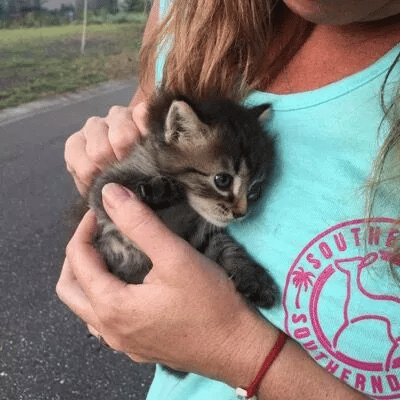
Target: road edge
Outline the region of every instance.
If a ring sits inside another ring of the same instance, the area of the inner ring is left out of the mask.
[[[47,97],[43,99],[28,103],[23,104],[14,108],[8,108],[0,111],[0,126],[19,121],[34,115],[40,114],[52,110],[71,104],[76,103],[108,93],[132,87],[132,92],[137,81],[137,77],[132,77],[128,79],[108,81],[99,85],[85,89],[81,91],[64,93],[64,94]]]

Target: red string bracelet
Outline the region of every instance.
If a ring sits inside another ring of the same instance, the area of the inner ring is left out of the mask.
[[[288,337],[285,333],[281,331],[273,347],[267,356],[259,371],[257,375],[253,381],[247,389],[240,388],[240,387],[236,389],[236,394],[246,399],[256,400],[256,394],[258,390],[262,380],[268,370],[283,348],[286,341]]]

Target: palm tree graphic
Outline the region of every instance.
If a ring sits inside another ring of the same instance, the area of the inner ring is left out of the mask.
[[[311,272],[306,272],[303,267],[299,267],[298,270],[294,271],[293,274],[293,283],[298,290],[297,292],[295,304],[296,308],[299,309],[300,307],[300,303],[299,299],[301,290],[304,288],[305,293],[308,289],[309,285],[313,287],[313,283],[312,278],[315,278],[315,275]]]

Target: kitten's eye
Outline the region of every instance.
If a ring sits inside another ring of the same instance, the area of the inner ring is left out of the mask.
[[[255,184],[253,185],[252,185],[247,195],[247,198],[249,202],[254,202],[258,200],[261,196],[262,189],[262,185],[260,184]]]
[[[229,174],[226,173],[222,173],[217,175],[214,177],[214,182],[217,188],[221,190],[228,190],[230,187],[233,181],[233,177]]]

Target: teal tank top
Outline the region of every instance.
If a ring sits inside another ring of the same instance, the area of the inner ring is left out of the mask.
[[[375,399],[400,399],[400,283],[396,283],[388,269],[388,249],[400,233],[400,229],[395,220],[400,214],[400,196],[395,196],[389,185],[377,193],[373,214],[366,224],[366,191],[374,162],[388,132],[388,124],[382,121],[384,116],[380,102],[380,92],[387,73],[400,50],[398,45],[371,66],[345,79],[316,90],[296,94],[280,95],[254,91],[244,102],[249,105],[272,102],[273,114],[265,130],[277,137],[279,165],[275,182],[248,219],[229,228],[231,234],[260,263],[270,270],[281,290],[281,302],[271,310],[261,310],[268,320],[303,346],[305,350],[321,367],[364,394]],[[234,389],[222,383],[192,374],[183,379],[177,379],[158,368],[147,400],[237,400]],[[388,101],[397,88],[400,67],[396,66],[389,78],[386,93]],[[160,59],[157,76],[161,77],[162,63]],[[162,0],[162,12],[166,7]]]

